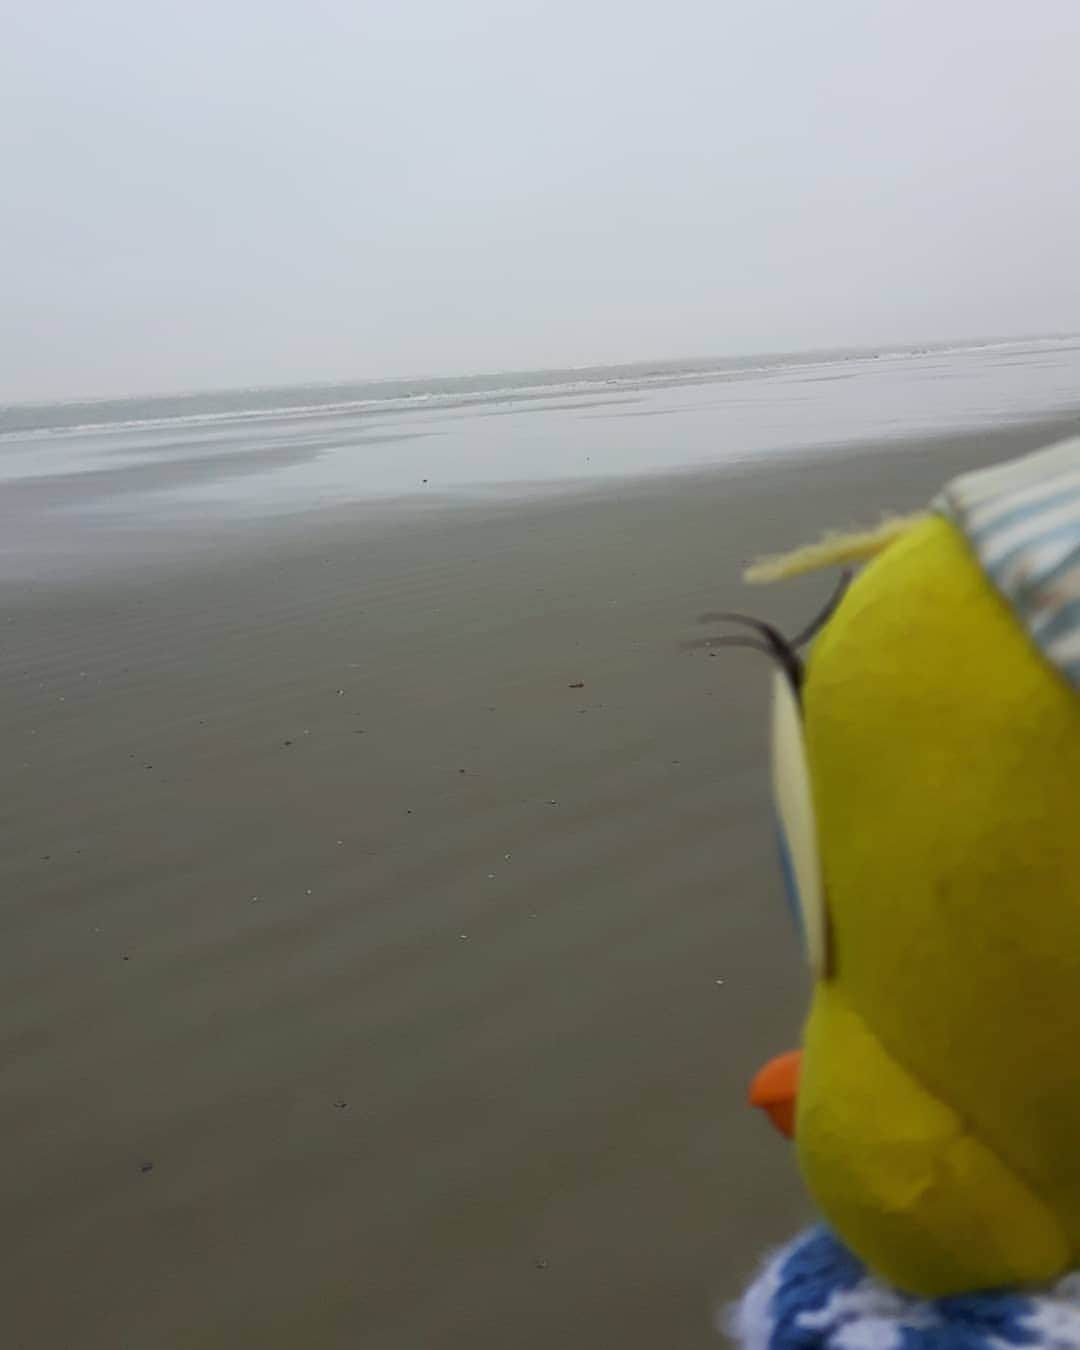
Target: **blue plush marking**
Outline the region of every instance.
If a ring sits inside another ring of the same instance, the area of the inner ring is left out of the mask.
[[[788,906],[798,930],[804,949],[807,944],[805,924],[802,911],[802,906],[790,852],[785,832],[781,821],[777,815],[774,820],[777,846]]]
[[[1003,1290],[936,1300],[931,1305],[940,1319],[940,1324],[923,1327],[904,1326],[901,1330],[899,1350],[985,1350],[995,1341],[1014,1346],[1029,1346],[1039,1343],[1039,1336],[1033,1326],[1023,1324],[1034,1312],[1032,1301],[1023,1296]]]
[[[780,1271],[780,1283],[772,1301],[774,1327],[770,1336],[770,1350],[800,1350],[821,1344],[820,1333],[799,1328],[798,1321],[800,1314],[822,1310],[835,1293],[855,1287],[865,1277],[865,1267],[823,1226],[818,1226],[797,1242],[783,1261]]]
[[[862,1263],[823,1225],[808,1231],[773,1258],[733,1314],[733,1336],[750,1350],[1009,1350],[1013,1347],[1045,1346],[1050,1350],[1080,1350],[1080,1275],[1069,1276],[1050,1287],[1022,1294],[1006,1289],[933,1300],[919,1299],[891,1288],[869,1273]]]

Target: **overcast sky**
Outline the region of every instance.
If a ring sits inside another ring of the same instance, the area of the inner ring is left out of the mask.
[[[31,398],[589,363],[865,342],[1080,329],[1080,2],[1070,0],[556,0],[7,0],[0,56],[0,398]]]

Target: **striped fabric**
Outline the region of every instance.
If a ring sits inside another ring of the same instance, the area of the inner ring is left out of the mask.
[[[968,474],[954,480],[934,503],[935,509],[954,520],[969,540],[987,574],[1042,652],[1076,689],[1080,689],[1080,440],[1080,436],[1004,465]]]
[[[1071,1273],[1049,1287],[1021,1292],[1006,1289],[930,1300],[906,1295],[874,1278],[826,1227],[817,1227],[808,1231],[770,1258],[738,1304],[718,1317],[719,1327],[740,1350],[1022,1350],[1023,1346],[1049,1350],[1080,1350],[1080,1274]]]

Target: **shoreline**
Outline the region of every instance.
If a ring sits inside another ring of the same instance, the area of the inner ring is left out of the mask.
[[[0,435],[31,430],[80,430],[95,426],[121,427],[146,424],[143,420],[81,423],[56,422],[53,426],[29,424],[30,416],[81,409],[104,410],[151,403],[178,408],[217,403],[219,411],[211,410],[205,416],[228,416],[239,401],[247,400],[254,415],[326,410],[430,398],[474,397],[488,401],[566,387],[599,386],[624,382],[706,379],[783,366],[800,366],[1062,344],[1080,339],[1080,331],[927,340],[919,342],[884,342],[868,346],[813,348],[707,356],[700,353],[686,356],[558,367],[514,368],[463,373],[307,381],[193,389],[158,390],[144,393],[58,396],[53,398],[0,399]],[[320,398],[317,402],[294,402],[297,396],[335,395],[356,390],[382,391],[382,395],[363,399]],[[186,420],[187,414],[175,412],[169,418]],[[416,386],[416,392],[397,393]],[[6,424],[5,415],[15,414]]]
[[[487,521],[615,502],[640,502],[688,492],[719,493],[730,484],[742,490],[772,490],[778,480],[804,474],[812,478],[849,464],[858,477],[863,461],[886,464],[899,455],[909,458],[916,481],[926,461],[941,461],[946,477],[978,463],[1007,458],[1075,433],[1080,426],[1080,408],[1069,408],[990,430],[977,427],[756,453],[711,464],[564,481],[515,482],[452,492],[381,496],[218,519],[191,508],[188,520],[138,526],[123,518],[110,529],[106,520],[94,536],[70,535],[62,516],[52,516],[34,530],[32,551],[23,553],[17,542],[0,551],[0,599],[18,602],[18,594],[94,584],[113,585],[147,573],[156,577],[201,568],[207,534],[214,559],[288,552],[317,532],[333,547],[351,542],[358,533],[373,544],[400,530],[480,525]],[[67,488],[67,478],[27,480],[23,488],[46,503]],[[902,477],[891,468],[885,472],[903,496]],[[9,510],[16,506],[16,491],[8,491]]]

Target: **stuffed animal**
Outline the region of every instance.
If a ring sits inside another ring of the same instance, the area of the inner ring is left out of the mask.
[[[1079,438],[1010,464],[966,475],[949,484],[930,510],[861,535],[836,537],[755,569],[752,579],[773,580],[835,563],[868,563],[823,617],[804,665],[799,644],[759,621],[731,615],[774,658],[773,775],[784,867],[815,983],[801,1051],[779,1057],[758,1074],[750,1095],[794,1141],[802,1176],[826,1222],[771,1258],[732,1316],[730,1332],[751,1350],[982,1347],[1046,1344],[1080,1347],[1080,1247],[1080,444]]]

